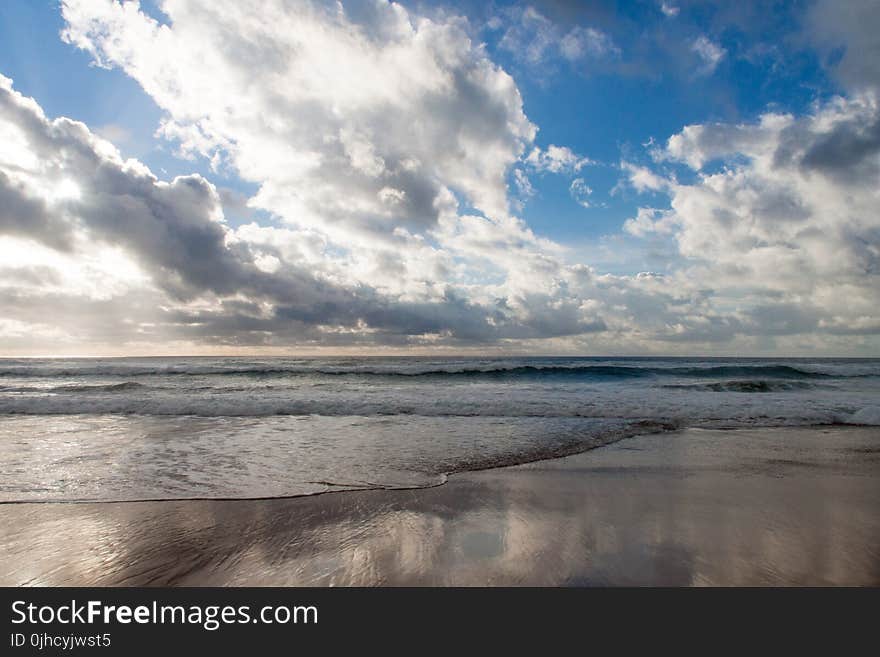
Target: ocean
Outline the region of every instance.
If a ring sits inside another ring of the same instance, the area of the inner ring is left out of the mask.
[[[720,428],[845,424],[880,425],[880,359],[522,358],[200,358],[46,359],[0,359],[0,502],[264,498],[294,496],[349,489],[426,487],[441,484],[450,473],[512,464],[579,452],[637,434],[689,427]]]

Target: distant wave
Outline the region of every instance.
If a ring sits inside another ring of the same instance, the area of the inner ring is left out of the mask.
[[[832,378],[857,378],[880,376],[880,371],[873,373],[850,373],[822,371],[782,364],[744,364],[705,366],[666,367],[627,365],[585,365],[577,364],[555,365],[504,365],[445,367],[390,366],[375,368],[360,366],[348,366],[270,365],[261,364],[250,366],[226,367],[222,366],[148,367],[109,365],[75,368],[54,368],[23,366],[0,369],[0,376],[10,377],[161,376],[232,376],[265,377],[328,376],[338,377],[473,378],[511,378],[566,377],[589,379],[622,379],[648,377],[741,378],[823,379]]]
[[[87,393],[94,392],[98,393],[105,392],[117,392],[121,393],[147,389],[150,387],[136,382],[121,382],[123,383],[100,385],[83,385],[73,384],[54,386],[0,386],[0,392],[5,392],[28,393],[34,392],[45,393]]]
[[[596,365],[546,366],[521,366],[493,368],[466,368],[458,370],[429,370],[421,372],[398,372],[384,373],[371,371],[357,373],[373,375],[381,374],[412,377],[429,376],[471,377],[564,376],[591,378],[637,378],[655,376],[713,378],[755,375],[774,378],[812,379],[817,378],[833,378],[833,374],[801,369],[786,365],[732,365],[701,367],[652,367]],[[327,374],[337,372],[321,372]]]
[[[736,380],[730,381],[695,384],[674,384],[666,385],[662,387],[669,389],[723,392],[758,393],[782,392],[811,389],[817,387],[817,384],[801,381],[769,380]]]
[[[518,399],[469,400],[445,399],[418,401],[413,400],[375,399],[368,395],[339,399],[312,399],[277,397],[265,399],[251,396],[164,394],[160,396],[109,395],[86,397],[75,395],[15,396],[0,397],[0,417],[68,415],[163,416],[214,418],[266,418],[280,416],[313,417],[382,417],[535,419],[584,419],[651,420],[693,426],[719,427],[809,425],[844,423],[873,424],[875,416],[864,413],[856,419],[851,418],[860,406],[833,407],[826,403],[812,405],[794,396],[789,405],[782,409],[773,403],[741,406],[729,403],[716,406],[706,399],[694,405],[688,400],[640,403],[638,396],[630,395],[615,402],[610,398],[529,402]]]

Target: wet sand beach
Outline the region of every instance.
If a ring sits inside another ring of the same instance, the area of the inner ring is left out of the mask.
[[[0,505],[0,585],[770,585],[880,585],[880,427],[827,427],[738,430],[689,430],[631,438],[578,455],[511,467],[452,475],[446,485],[428,489],[359,491],[270,500],[15,504]]]

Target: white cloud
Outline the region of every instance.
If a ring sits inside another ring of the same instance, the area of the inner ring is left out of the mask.
[[[660,9],[663,14],[668,17],[675,17],[680,13],[680,8],[664,0],[660,4]]]
[[[510,52],[518,59],[534,66],[557,58],[571,62],[576,62],[586,59],[599,59],[620,54],[620,50],[609,35],[593,27],[576,26],[566,29],[550,20],[533,7],[513,7],[507,10],[503,19],[496,16],[493,29],[498,29],[505,23],[507,27],[499,42],[500,47]]]
[[[622,161],[620,166],[622,171],[626,174],[626,180],[637,192],[654,191],[663,191],[669,188],[672,182],[648,168],[631,163],[626,161]]]
[[[619,54],[619,50],[608,35],[594,28],[583,28],[578,26],[573,28],[563,36],[559,44],[559,51],[564,58],[573,62],[586,57],[599,58],[611,54]]]
[[[702,61],[702,65],[698,71],[701,74],[708,75],[713,73],[726,54],[726,50],[703,35],[701,35],[692,42],[691,50],[697,54]]]
[[[576,178],[571,182],[569,189],[571,195],[574,200],[583,207],[588,208],[592,206],[592,203],[590,197],[593,191],[585,182],[582,178]]]
[[[880,112],[871,92],[835,100],[802,117],[767,113],[758,123],[689,125],[671,138],[654,168],[621,162],[626,184],[637,192],[669,195],[669,210],[641,208],[607,244],[676,246],[678,253],[654,274],[610,275],[570,261],[572,251],[537,234],[510,210],[509,181],[524,198],[534,192],[527,174],[555,173],[574,177],[571,194],[589,203],[589,187],[578,173],[591,161],[560,145],[538,148],[516,84],[471,38],[463,19],[439,13],[427,18],[384,1],[331,5],[303,2],[294,13],[285,2],[166,1],[167,24],[159,24],[130,4],[105,0],[69,0],[63,4],[68,40],[89,52],[100,65],[119,68],[139,82],[166,114],[159,130],[183,151],[259,185],[248,205],[271,213],[274,225],[247,224],[233,229],[225,223],[221,193],[198,174],[163,181],[79,122],[49,116],[0,76],[0,251],[0,328],[22,345],[96,342],[119,345],[179,342],[192,345],[446,346],[501,345],[508,348],[607,351],[694,351],[694,344],[749,350],[766,336],[807,335],[812,344],[844,344],[833,340],[868,340],[880,324],[880,228],[877,224]],[[684,184],[666,171],[692,168]]]
[[[680,253],[690,264],[678,273],[680,282],[698,282],[713,290],[713,305],[736,307],[743,331],[776,333],[843,332],[877,325],[880,299],[880,189],[880,109],[873,93],[847,99],[837,98],[801,118],[766,113],[757,123],[740,125],[714,124],[689,126],[669,139],[665,155],[693,167],[697,177],[693,184],[670,183],[671,211],[642,210],[625,224],[625,231],[640,236],[661,232],[674,235]],[[715,160],[723,166],[704,170],[704,165]]]
[[[450,191],[441,201],[438,221],[428,239],[399,226],[387,239],[367,247],[336,245],[321,230],[267,227],[251,223],[232,231],[225,223],[218,192],[198,174],[161,182],[140,162],[123,159],[112,145],[92,134],[86,126],[65,118],[49,120],[35,102],[13,91],[11,80],[0,76],[0,133],[17,136],[0,146],[0,252],[0,300],[5,310],[4,325],[19,336],[22,325],[32,325],[33,340],[18,340],[17,344],[31,344],[58,329],[66,336],[52,344],[113,343],[119,348],[136,340],[187,340],[193,343],[229,343],[237,345],[338,344],[343,339],[356,344],[476,344],[514,339],[534,339],[596,331],[605,327],[594,306],[586,305],[555,282],[568,273],[557,257],[560,247],[535,235],[517,217],[459,216]],[[392,206],[406,202],[405,191],[385,186],[377,192],[381,203]]]
[[[597,164],[592,160],[576,154],[569,147],[550,145],[545,151],[537,147],[533,148],[525,159],[525,163],[533,169],[540,172],[547,172],[559,174],[576,174],[585,166]]]
[[[625,221],[623,228],[625,232],[637,237],[645,237],[652,233],[669,234],[675,229],[675,217],[674,213],[655,208],[642,207],[638,208],[636,217],[630,218]]]
[[[64,38],[91,53],[99,64],[120,68],[136,79],[167,113],[162,134],[179,141],[183,150],[198,153],[260,185],[249,204],[278,216],[297,234],[308,231],[320,234],[327,244],[321,269],[341,286],[369,285],[418,303],[448,304],[453,290],[460,303],[493,303],[491,296],[469,286],[490,268],[504,285],[492,293],[502,298],[542,284],[538,278],[516,280],[523,262],[559,248],[537,237],[510,212],[506,179],[537,131],[523,113],[521,96],[511,77],[490,61],[479,44],[471,43],[464,20],[449,15],[431,19],[411,14],[399,5],[381,1],[334,6],[304,2],[294,13],[282,2],[251,4],[176,0],[163,5],[169,24],[161,25],[131,5],[104,0],[67,0],[62,6],[67,25]],[[581,166],[570,151],[555,146],[543,163],[554,169]],[[458,216],[459,198],[483,216]],[[493,321],[499,332],[515,315]]]
[[[469,37],[465,24],[452,16],[444,21],[411,16],[399,5],[384,2],[356,3],[346,7],[303,2],[294,13],[278,0],[253,6],[248,2],[224,3],[195,0],[165,3],[169,23],[163,26],[137,10],[137,3],[119,4],[110,0],[66,0],[61,7],[67,24],[64,37],[92,54],[98,64],[120,68],[137,80],[168,114],[162,132],[180,141],[183,149],[211,157],[219,153],[242,177],[262,186],[253,203],[300,226],[339,225],[346,234],[357,229],[378,240],[401,224],[421,232],[437,224],[438,201],[449,188],[493,218],[507,213],[505,173],[534,137],[535,129],[523,113],[520,94],[511,77],[492,63]],[[378,192],[387,186],[404,191],[407,199],[394,214],[378,201]]]
[[[535,195],[535,190],[530,180],[525,172],[522,169],[518,168],[514,170],[514,179],[519,195],[523,198],[529,198]]]

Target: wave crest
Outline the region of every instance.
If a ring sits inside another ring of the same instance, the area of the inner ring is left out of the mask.
[[[567,377],[604,379],[654,377],[726,378],[737,377],[807,379],[856,378],[875,376],[879,374],[827,372],[784,364],[748,364],[701,366],[673,366],[661,367],[642,365],[583,365],[577,364],[555,365],[507,365],[432,367],[395,366],[375,367],[353,366],[313,366],[300,364],[272,366],[257,364],[249,366],[236,366],[142,367],[113,365],[72,368],[51,368],[22,366],[0,369],[0,377],[50,377],[125,376],[129,377],[150,376],[212,376],[285,377],[308,376],[359,377],[400,377],[409,378],[432,377],[448,378],[467,377],[513,378],[518,377]]]
[[[801,381],[769,380],[734,380],[729,381],[695,384],[673,384],[661,386],[668,389],[721,392],[758,393],[785,392],[811,389],[817,387],[817,384]]]

